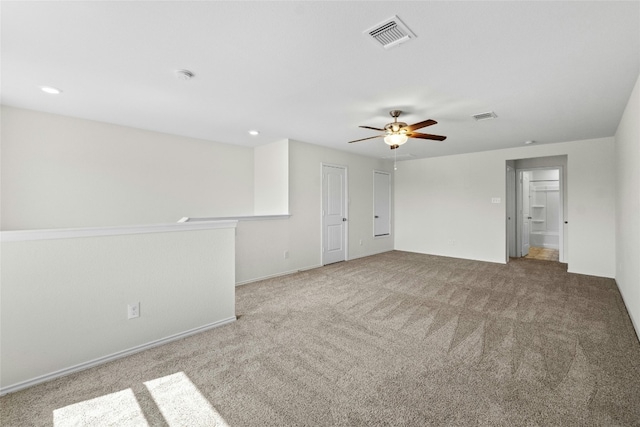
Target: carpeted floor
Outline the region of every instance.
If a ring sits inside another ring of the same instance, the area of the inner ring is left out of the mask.
[[[472,426],[640,426],[640,346],[614,280],[567,273],[565,264],[518,259],[502,265],[395,251],[237,287],[238,322],[0,398],[1,426],[131,425],[309,426]]]

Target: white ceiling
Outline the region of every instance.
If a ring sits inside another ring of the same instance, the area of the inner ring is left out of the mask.
[[[49,2],[1,1],[1,101],[8,105],[227,143],[254,146],[288,138],[380,158],[393,154],[380,138],[349,145],[347,141],[375,135],[358,125],[380,127],[391,121],[388,111],[396,108],[406,112],[400,119],[410,124],[430,118],[440,122],[422,131],[449,137],[443,142],[410,139],[397,154],[427,157],[521,146],[525,140],[549,143],[613,136],[640,70],[640,1],[498,2],[305,1],[263,2],[229,1]],[[362,32],[396,14],[418,36],[407,43],[385,51]],[[499,118],[477,123],[470,115],[493,110]],[[173,72],[184,68],[196,73],[191,81],[178,81]],[[38,89],[45,84],[63,89],[62,95],[46,95]],[[248,136],[249,129],[259,129],[260,137]]]

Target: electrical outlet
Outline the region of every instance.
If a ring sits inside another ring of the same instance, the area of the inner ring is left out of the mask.
[[[289,259],[289,251],[287,250],[288,251],[284,251],[284,259]]]
[[[128,304],[127,311],[127,318],[130,319],[136,318],[140,316],[140,304],[141,303],[138,302],[134,303]]]

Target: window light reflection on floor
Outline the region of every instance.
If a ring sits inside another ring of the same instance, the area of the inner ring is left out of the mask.
[[[182,372],[174,374],[150,381],[144,383],[169,426],[206,426],[229,427],[225,421],[187,376]]]
[[[230,427],[191,381],[187,375],[182,372],[173,374],[143,383],[146,387],[166,422],[170,427],[185,426],[195,427],[202,426]],[[53,411],[53,427],[82,426],[122,426],[149,427],[148,422],[132,389],[128,389],[73,404]]]
[[[67,406],[53,411],[53,425],[56,427],[79,426],[103,426],[108,425],[135,426],[146,427],[149,425],[144,415],[132,390],[128,389],[109,394]]]

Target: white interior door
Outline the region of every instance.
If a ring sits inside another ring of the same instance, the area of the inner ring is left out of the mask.
[[[347,226],[346,181],[346,170],[344,167],[323,165],[322,190],[322,231],[323,235],[322,256],[322,264],[324,265],[346,260],[346,230]]]
[[[378,237],[390,235],[391,205],[391,178],[389,173],[384,172],[374,171],[374,236]]]
[[[521,187],[522,201],[521,215],[522,223],[522,240],[521,256],[525,256],[528,254],[530,245],[530,224],[531,220],[530,209],[530,177],[528,172],[522,172],[520,183]]]

